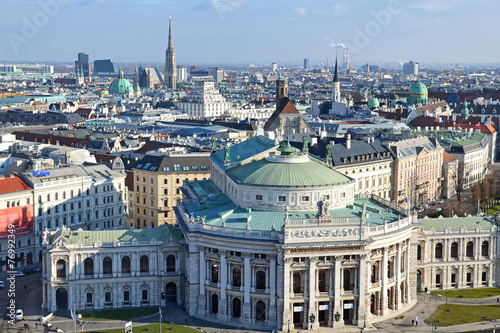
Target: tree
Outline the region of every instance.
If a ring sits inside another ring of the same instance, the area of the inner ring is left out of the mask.
[[[463,163],[459,162],[458,168],[453,169],[450,174],[451,178],[449,182],[450,186],[454,187],[457,198],[457,201],[461,201],[462,194],[465,190],[465,187],[469,173],[468,171],[464,171]]]

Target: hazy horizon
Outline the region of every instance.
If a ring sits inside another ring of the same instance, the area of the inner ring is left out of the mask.
[[[162,63],[167,45],[168,19],[172,15],[173,39],[178,64],[269,64],[273,62],[299,66],[304,58],[309,58],[312,65],[334,61],[336,53],[342,62],[343,44],[350,49],[351,63],[360,66],[367,62],[401,63],[414,60],[422,64],[497,64],[500,41],[498,34],[493,33],[500,24],[496,16],[500,8],[500,3],[492,0],[484,0],[479,3],[468,0],[409,2],[405,0],[372,1],[288,0],[265,1],[261,0],[194,0],[172,1],[147,0],[3,0],[2,7],[5,15],[0,23],[2,29],[0,59],[10,59],[9,62],[74,62],[78,52],[88,52],[92,61],[100,59],[112,59],[118,63]]]

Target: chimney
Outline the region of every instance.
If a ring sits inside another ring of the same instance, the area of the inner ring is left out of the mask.
[[[485,116],[483,113],[481,116],[481,123],[484,124],[485,120]]]
[[[346,148],[349,149],[351,149],[351,135],[349,134],[347,134]]]
[[[330,145],[333,147],[335,145],[335,141],[330,141]]]

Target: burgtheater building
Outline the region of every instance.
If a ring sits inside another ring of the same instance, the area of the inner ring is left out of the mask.
[[[177,203],[178,225],[149,229],[114,231],[90,231],[61,229],[53,233],[45,232],[43,260],[44,306],[49,312],[67,306],[96,309],[178,304],[183,306],[190,315],[212,321],[246,328],[277,329],[281,331],[350,325],[361,327],[403,313],[416,302],[417,290],[430,289],[491,286],[498,285],[498,252],[496,219],[479,217],[417,220],[417,215],[377,196],[354,197],[354,180],[334,170],[330,166],[295,148],[259,136],[211,154],[211,179],[184,183],[184,198]]]

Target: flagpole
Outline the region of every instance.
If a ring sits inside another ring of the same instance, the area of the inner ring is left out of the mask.
[[[159,305],[159,313],[160,319],[159,317],[160,327],[159,332],[161,333],[162,331],[162,326],[161,321],[162,323],[162,317],[161,308]]]

